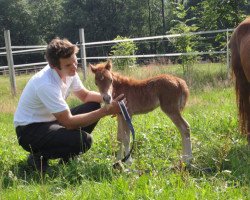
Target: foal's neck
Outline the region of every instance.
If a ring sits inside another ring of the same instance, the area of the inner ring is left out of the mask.
[[[125,76],[123,76],[117,73],[112,73],[113,77],[113,87],[115,88],[123,86],[127,86],[131,85],[131,79]]]

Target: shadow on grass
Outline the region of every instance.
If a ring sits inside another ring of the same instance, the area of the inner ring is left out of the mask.
[[[85,161],[82,157],[65,165],[59,165],[56,160],[51,162],[51,166],[45,174],[33,170],[27,165],[26,161],[22,161],[7,168],[1,169],[1,187],[4,188],[14,187],[18,185],[55,184],[61,188],[66,188],[67,186],[78,185],[85,181],[102,182],[111,182],[118,175],[113,171],[112,164],[107,160],[91,160]],[[159,162],[158,165],[156,160],[146,159],[143,162],[150,164],[151,161],[153,166],[148,169],[149,165],[140,165],[140,170],[138,165],[134,166],[134,170],[130,171],[129,176],[136,176],[144,174],[148,174],[152,176],[161,174],[165,177],[172,173],[182,173],[183,170],[190,174],[194,178],[199,178],[203,177],[220,179],[231,182],[236,182],[245,185],[250,185],[250,151],[249,147],[241,145],[237,145],[232,147],[221,156],[221,148],[209,148],[207,151],[200,154],[200,157],[196,158],[191,167],[186,169],[176,169],[171,170],[170,166],[172,162],[165,163]],[[0,168],[3,167],[5,163],[0,163]]]
[[[206,153],[207,159],[202,158],[198,158],[194,164],[187,168],[191,175],[195,177],[200,177],[204,174],[209,177],[220,177],[226,180],[241,182],[239,183],[250,185],[250,148],[247,146],[234,146],[223,156],[220,155],[221,152],[218,150],[212,149]]]
[[[239,181],[243,181],[250,185],[250,147],[248,146],[238,146],[231,148],[226,158],[222,164],[222,170],[227,170],[230,172],[231,172],[232,177]]]

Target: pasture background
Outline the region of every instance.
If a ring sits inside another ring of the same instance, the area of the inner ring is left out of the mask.
[[[21,92],[31,75],[16,76],[18,97],[12,98],[10,90],[8,77],[0,76],[0,192],[0,199],[128,199],[250,199],[249,183],[250,177],[249,163],[250,165],[249,152],[245,138],[239,134],[237,123],[237,113],[232,80],[228,78],[225,64],[200,64],[192,67],[189,76],[184,76],[180,67],[153,66],[130,68],[120,72],[127,75],[142,78],[166,72],[185,78],[190,88],[191,95],[183,114],[191,126],[191,132],[194,160],[189,170],[184,170],[178,167],[181,151],[181,142],[180,133],[168,118],[158,109],[146,115],[134,116],[133,122],[136,133],[135,151],[133,153],[134,163],[129,168],[130,170],[122,173],[111,168],[115,160],[115,153],[117,149],[116,138],[116,118],[106,117],[100,121],[93,133],[95,142],[92,148],[85,154],[65,166],[57,165],[57,160],[50,161],[51,169],[44,175],[30,170],[26,165],[26,159],[27,153],[18,145],[13,125],[13,115]],[[87,88],[96,90],[91,73],[88,73],[88,78],[84,83]],[[68,101],[71,106],[80,103],[71,96]]]

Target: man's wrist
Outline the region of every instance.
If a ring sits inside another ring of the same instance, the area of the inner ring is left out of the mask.
[[[108,110],[107,106],[104,106],[100,108],[100,109],[103,114],[103,116],[106,116],[110,114],[109,112],[109,108]]]

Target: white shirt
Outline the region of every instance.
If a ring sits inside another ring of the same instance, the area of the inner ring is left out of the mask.
[[[78,75],[66,77],[66,84],[62,81],[57,72],[48,65],[47,65],[30,79],[24,89],[21,96],[14,116],[14,127],[21,126],[37,122],[47,122],[56,120],[55,116],[51,113],[57,113],[69,109],[68,105],[65,101],[71,91],[77,91],[83,89],[83,85]]]

